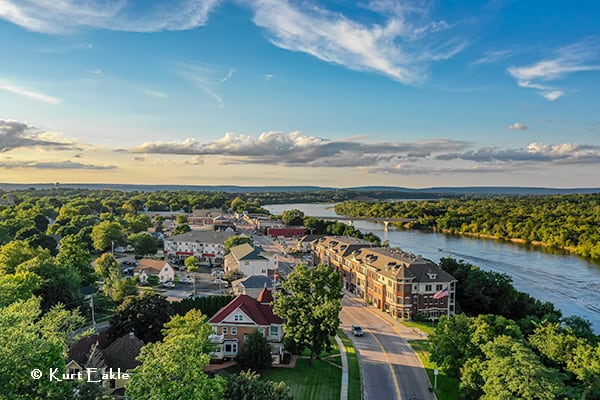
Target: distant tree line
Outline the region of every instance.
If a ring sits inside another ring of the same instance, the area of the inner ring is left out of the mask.
[[[563,249],[585,257],[600,259],[600,193],[594,194],[580,194],[541,196],[501,196],[481,198],[444,199],[433,201],[409,201],[387,202],[348,201],[335,206],[337,214],[360,217],[416,218],[417,222],[403,225],[407,228],[426,229],[451,233],[487,236],[502,239],[519,241]]]

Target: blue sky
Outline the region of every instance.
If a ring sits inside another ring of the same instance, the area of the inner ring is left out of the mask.
[[[76,182],[161,184],[318,185],[334,186],[389,185],[412,187],[490,185],[504,186],[597,187],[600,156],[600,6],[596,1],[406,1],[375,0],[369,1],[178,0],[145,2],[129,0],[0,0],[0,182]]]

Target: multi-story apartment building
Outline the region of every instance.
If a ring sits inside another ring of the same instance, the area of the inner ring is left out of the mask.
[[[436,320],[440,315],[453,315],[455,310],[456,279],[429,260],[400,250],[380,247],[372,247],[363,243],[355,243],[356,239],[342,239],[338,237],[327,237],[313,244],[313,256],[317,263],[324,263],[337,269],[345,287],[380,309],[399,319],[410,319],[417,314]]]
[[[210,265],[222,265],[225,251],[223,242],[235,233],[224,231],[191,231],[180,235],[173,236],[164,240],[164,253],[166,258],[173,261],[186,259],[187,257],[194,256],[202,263],[206,263]]]
[[[313,255],[312,261],[313,265],[324,264],[334,267],[340,272],[343,288],[347,289],[353,293],[356,289],[356,272],[348,262],[348,258],[353,252],[362,248],[371,248],[373,244],[364,240],[346,236],[325,236],[315,241],[311,242]]]

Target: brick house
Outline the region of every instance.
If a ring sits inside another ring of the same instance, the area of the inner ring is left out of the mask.
[[[256,300],[248,295],[240,295],[216,313],[209,321],[213,329],[213,333],[210,337],[211,341],[216,344],[217,348],[212,354],[213,358],[218,360],[235,359],[243,350],[246,339],[253,331],[257,330],[264,335],[271,346],[274,365],[280,363],[284,348],[283,343],[284,332],[282,319],[273,313],[271,304],[273,300],[271,292],[264,287]]]

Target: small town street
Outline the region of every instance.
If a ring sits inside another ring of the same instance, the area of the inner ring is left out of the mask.
[[[348,336],[352,338],[359,357],[359,361],[362,377],[365,400],[391,399],[414,400],[426,400],[435,399],[430,390],[430,382],[416,354],[405,339],[419,339],[411,329],[405,327],[372,307],[366,305],[362,300],[348,294],[342,299],[341,326]],[[353,324],[361,325],[364,333],[363,337],[352,337],[351,328]]]

